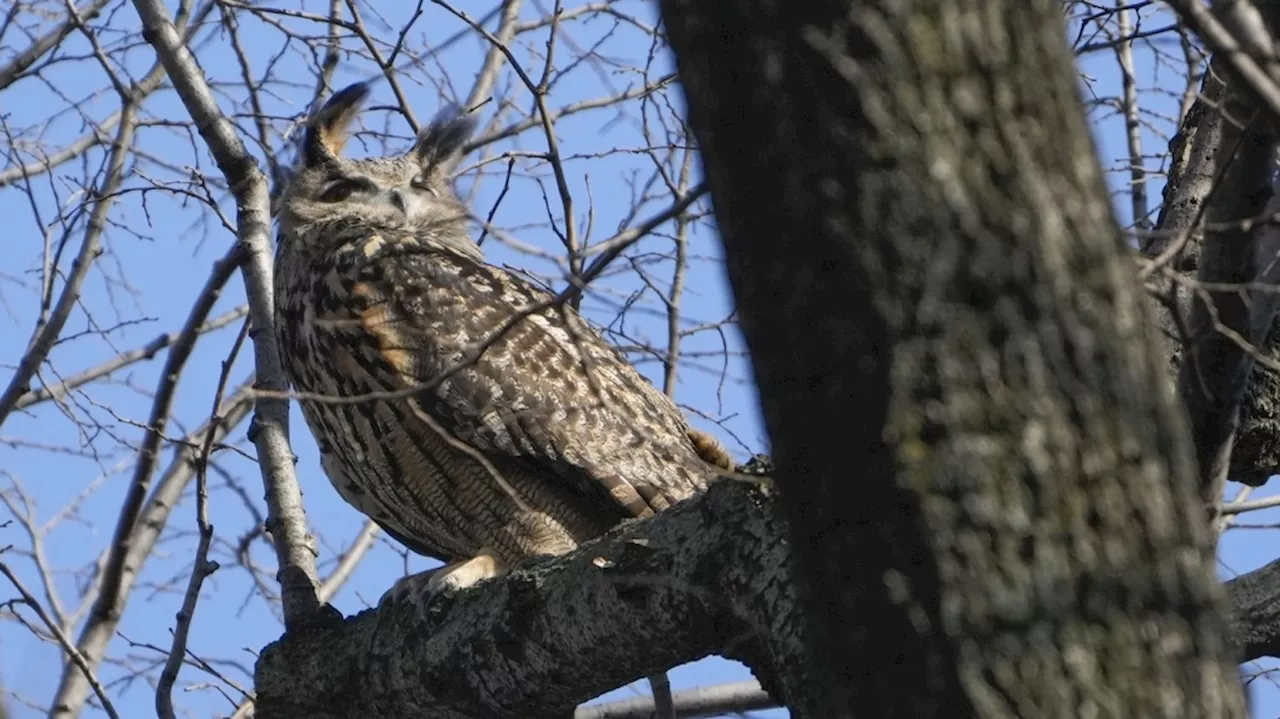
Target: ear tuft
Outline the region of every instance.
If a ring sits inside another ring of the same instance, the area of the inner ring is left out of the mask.
[[[309,120],[303,145],[304,161],[309,166],[317,165],[335,159],[339,156],[349,137],[348,129],[370,92],[370,82],[359,82],[351,85],[335,93]]]
[[[464,114],[461,108],[454,104],[449,104],[440,110],[427,127],[421,131],[412,151],[420,165],[425,168],[430,168],[434,174],[451,172],[460,158],[465,145],[477,128],[478,120],[474,114]]]

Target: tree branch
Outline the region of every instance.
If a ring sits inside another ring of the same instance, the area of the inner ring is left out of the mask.
[[[44,610],[37,599],[29,592],[20,580],[6,564],[0,562],[0,573],[4,574],[18,592],[22,602],[29,606],[37,615],[51,635],[56,639],[62,650],[70,660],[71,666],[82,675],[102,704],[103,709],[110,719],[120,719],[103,686],[96,676],[90,662],[81,654]]]
[[[1061,3],[1045,0],[898,3],[888,0],[824,3],[662,1],[661,8],[705,170],[745,342],[749,350],[793,541],[804,612],[815,625],[810,690],[797,695],[796,717],[849,716],[870,705],[883,717],[999,716],[1032,707],[1097,706],[1119,714],[1150,711],[1152,685],[1173,698],[1178,716],[1243,716],[1243,701],[1207,543],[1207,523],[1198,505],[1183,410],[1174,403],[1145,340],[1133,285],[1080,99],[1078,74],[1064,40]],[[1090,665],[1086,673],[1055,669],[1079,656]],[[1030,680],[1007,667],[1053,667]]]
[[[1273,283],[1280,274],[1276,272],[1276,234],[1270,227],[1257,225],[1272,193],[1269,180],[1276,137],[1276,66],[1270,49],[1273,43],[1260,15],[1250,8],[1228,3],[1217,9],[1231,29],[1219,26],[1199,1],[1175,3],[1184,18],[1217,53],[1213,62],[1232,69],[1224,76],[1226,88],[1220,108],[1220,139],[1214,155],[1214,172],[1220,185],[1211,189],[1204,213],[1209,228],[1197,264],[1197,281],[1202,284]],[[1180,367],[1179,388],[1191,418],[1193,440],[1198,457],[1204,501],[1211,508],[1219,503],[1231,464],[1244,400],[1256,357],[1249,349],[1264,346],[1280,305],[1274,292],[1249,292],[1239,291],[1198,291],[1190,309],[1188,347]],[[1219,328],[1224,327],[1245,339],[1244,348]],[[1248,72],[1251,67],[1263,73],[1260,77]],[[1268,17],[1265,23],[1274,25],[1276,17]]]
[[[0,67],[0,90],[4,89],[20,78],[27,69],[50,51],[57,47],[76,26],[72,18],[68,18],[37,39],[23,51],[19,52],[4,65]],[[111,0],[91,0],[76,11],[81,23],[97,16]]]
[[[141,347],[118,354],[110,360],[69,377],[55,385],[27,392],[18,399],[14,409],[20,410],[53,399],[60,399],[77,388],[108,376],[138,362],[153,359],[160,351],[170,347],[179,339],[180,335],[168,332],[159,335]],[[222,328],[235,321],[244,317],[247,313],[247,305],[242,305],[204,323],[195,332],[202,335]]]
[[[87,593],[96,607],[105,608],[90,614],[76,642],[76,649],[93,669],[103,660],[121,619],[128,599],[144,562],[151,554],[174,508],[178,505],[187,486],[194,477],[198,454],[196,447],[205,442],[221,442],[248,414],[251,401],[248,387],[251,378],[235,389],[220,409],[221,422],[214,424],[207,421],[189,435],[186,442],[179,444],[174,459],[158,480],[155,488],[126,538],[111,545],[102,560],[103,571],[97,577],[97,585]],[[91,687],[78,668],[67,665],[63,670],[50,713],[55,719],[78,716]],[[114,593],[108,596],[103,591],[110,586]]]
[[[1267,28],[1277,26],[1273,8],[1235,3],[1216,3],[1212,13],[1198,0],[1178,0],[1169,3],[1214,52],[1201,91],[1171,145],[1173,160],[1157,237],[1144,243],[1144,253],[1156,261],[1144,274],[1158,267],[1167,277],[1160,291],[1164,307],[1156,314],[1169,356],[1178,369],[1179,391],[1187,406],[1201,472],[1202,494],[1209,507],[1218,505],[1227,477],[1253,485],[1264,483],[1280,462],[1280,438],[1276,430],[1280,407],[1280,383],[1273,374],[1254,372],[1255,352],[1265,347],[1278,309],[1274,294],[1239,291],[1198,292],[1170,273],[1195,272],[1197,282],[1230,285],[1274,280],[1274,232],[1254,228],[1250,222],[1262,214],[1272,190],[1268,178],[1271,150],[1275,140],[1278,68]],[[1244,338],[1245,346],[1223,333],[1222,327]],[[1203,232],[1205,219],[1212,231]]]
[[[1280,560],[1276,560],[1263,567],[1239,576],[1227,582],[1226,586],[1233,617],[1232,626],[1235,639],[1240,651],[1240,662],[1249,661],[1264,656],[1280,657]]]
[[[698,688],[675,693],[673,697],[674,710],[681,719],[695,719],[772,708],[778,705],[756,681],[745,681]],[[573,719],[650,719],[655,711],[652,697],[640,696],[630,699],[578,708]]]
[[[1175,382],[1184,358],[1183,343],[1191,339],[1187,324],[1197,280],[1195,276],[1204,251],[1205,217],[1212,209],[1216,217],[1226,214],[1216,207],[1225,198],[1251,197],[1266,190],[1266,182],[1244,183],[1250,179],[1240,172],[1225,174],[1232,152],[1223,146],[1224,126],[1231,122],[1222,111],[1228,92],[1226,77],[1229,72],[1224,59],[1216,56],[1207,68],[1195,101],[1189,108],[1170,146],[1171,162],[1156,232],[1143,239],[1142,252],[1150,261],[1141,273],[1148,285],[1155,323],[1152,329],[1163,350]],[[1254,372],[1247,383],[1230,458],[1229,478],[1257,487],[1280,469],[1280,375],[1274,372]],[[1268,355],[1275,351],[1277,343],[1275,334],[1263,349]],[[1212,424],[1193,417],[1194,425]],[[1246,348],[1231,348],[1232,355]],[[1240,132],[1225,130],[1237,138]]]
[[[93,202],[93,207],[78,254],[72,263],[62,290],[50,313],[39,322],[30,344],[20,360],[17,368],[0,397],[0,426],[14,409],[20,397],[29,390],[29,382],[48,355],[80,297],[81,288],[91,266],[102,253],[101,238],[107,223],[107,216],[117,197],[116,193],[123,181],[126,160],[132,151],[137,123],[137,106],[132,99],[123,99],[124,105],[112,148],[109,155],[105,179]],[[46,281],[53,287],[55,268],[47,268],[50,275]]]
[[[242,270],[249,305],[259,388],[281,392],[288,388],[274,335],[274,311],[272,291],[272,244],[270,238],[270,201],[266,177],[241,140],[234,125],[221,113],[199,66],[182,41],[160,0],[133,0],[142,21],[144,38],[152,45],[236,199],[238,240],[248,253]],[[311,616],[321,607],[316,592],[315,544],[307,529],[288,436],[288,402],[271,396],[257,396],[250,434],[257,449],[268,505],[267,526],[276,549],[286,626]]]
[[[289,633],[263,651],[256,669],[258,719],[307,719],[422,716],[435,718],[569,716],[575,706],[606,691],[679,664],[715,653],[744,660],[779,699],[806,674],[798,658],[801,638],[780,515],[772,498],[750,483],[721,480],[704,495],[648,520],[628,523],[571,554],[524,567],[456,595],[421,606],[385,599],[379,606],[331,626]]]
[[[1265,42],[1259,42],[1258,32],[1264,37],[1268,33],[1252,12],[1246,14],[1244,6],[1237,2],[1216,3],[1213,12],[1200,0],[1167,0],[1183,20],[1241,79],[1255,95],[1260,104],[1274,116],[1280,117],[1280,88],[1277,83],[1275,58],[1267,37]],[[1214,16],[1215,10],[1230,27],[1221,24]],[[1270,57],[1254,57],[1264,53]]]

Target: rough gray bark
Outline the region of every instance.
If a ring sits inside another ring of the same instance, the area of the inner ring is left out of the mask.
[[[1045,0],[784,3],[779,0],[663,0],[662,10],[690,107],[778,468],[777,479],[804,579],[800,595],[822,641],[810,649],[823,688],[791,699],[794,716],[850,716],[857,707],[876,706],[878,716],[1147,715],[1216,717],[1243,716],[1243,702],[1210,558],[1186,424],[1156,357],[1083,115],[1058,3]]]
[[[1233,613],[1233,634],[1240,651],[1242,661],[1247,661],[1263,656],[1280,656],[1280,559],[1261,568],[1235,578],[1227,582],[1226,586]]]
[[[533,565],[422,607],[389,601],[346,620],[289,633],[263,651],[256,668],[257,719],[309,719],[567,717],[577,705],[618,686],[715,652],[752,665],[765,687],[781,700],[803,690],[807,677],[798,655],[802,637],[787,565],[787,545],[776,506],[764,492],[745,482],[721,481],[704,496],[643,522],[632,522],[569,555]]]
[[[1255,366],[1254,353],[1263,348],[1277,311],[1276,292],[1194,291],[1188,321],[1189,336],[1179,371],[1178,388],[1191,420],[1192,438],[1200,469],[1203,500],[1213,508],[1221,501],[1237,433],[1242,401]],[[1275,273],[1266,269],[1275,262],[1275,252],[1264,252],[1261,234],[1249,221],[1262,215],[1270,196],[1271,152],[1276,139],[1270,122],[1250,118],[1258,111],[1252,102],[1246,102],[1241,94],[1231,89],[1225,106],[1230,118],[1222,122],[1222,138],[1217,163],[1222,186],[1207,206],[1206,219],[1210,228],[1205,234],[1195,279],[1202,285],[1215,284],[1240,285],[1255,281],[1268,282]]]

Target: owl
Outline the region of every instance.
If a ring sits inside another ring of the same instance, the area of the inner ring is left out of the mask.
[[[302,414],[319,447],[322,467],[342,498],[411,550],[446,563],[427,580],[428,592],[467,587],[532,557],[563,554],[629,518],[648,517],[700,492],[732,461],[714,437],[692,429],[674,403],[650,384],[575,311],[517,275],[487,264],[469,233],[466,209],[451,185],[451,175],[476,124],[459,112],[439,114],[404,155],[361,159],[342,157],[349,127],[370,89],[362,82],[339,91],[309,119],[301,144],[298,163],[279,201],[279,228],[274,280],[277,337],[288,378],[300,397]]]

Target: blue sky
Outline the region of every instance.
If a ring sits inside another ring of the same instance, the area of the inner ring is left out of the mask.
[[[0,487],[16,478],[35,501],[35,515],[44,522],[89,485],[97,488],[83,502],[78,521],[64,521],[48,538],[46,549],[65,602],[74,599],[80,577],[70,572],[95,558],[107,542],[130,475],[115,466],[127,459],[151,404],[146,394],[157,382],[163,355],[73,397],[74,411],[101,424],[91,442],[51,403],[8,419],[0,436],[64,449],[44,450],[0,444]],[[233,238],[219,226],[201,227],[199,206],[176,194],[129,192],[116,204],[106,242],[109,251],[87,283],[83,304],[101,326],[130,322],[104,339],[92,334],[58,346],[51,357],[58,375],[69,375],[180,326],[212,264]],[[272,608],[256,594],[250,577],[226,553],[255,523],[247,504],[262,506],[258,468],[228,450],[217,457],[225,475],[211,476],[210,510],[224,567],[206,583],[188,647],[248,687],[254,651],[277,637],[281,629]],[[581,233],[598,243],[628,223],[634,198],[654,171],[633,103],[630,118],[605,109],[570,117],[556,124],[563,156],[590,156],[565,162]],[[737,333],[731,329],[696,333],[681,343],[689,363],[682,368],[676,399],[691,409],[723,419],[723,429],[695,415],[693,423],[716,432],[739,457],[768,449]],[[144,568],[111,655],[157,662],[156,652],[130,642],[168,647],[176,610],[194,552],[194,510],[189,496],[170,521],[171,533]],[[600,17],[589,23],[568,22],[569,36],[584,48],[598,45],[596,62],[576,64],[565,44],[557,50],[557,68],[570,70],[553,86],[548,104],[554,108],[639,86],[650,49],[648,36],[631,25]],[[0,278],[0,362],[12,364],[28,339],[36,305],[42,232],[25,193],[0,190],[0,217],[12,218],[0,271],[26,284]],[[66,102],[91,97],[87,115],[100,119],[117,109],[98,66],[81,60],[48,70],[44,82],[28,79],[3,94],[4,113],[11,128],[32,125]],[[277,132],[304,109],[311,92],[314,59],[285,45],[277,31],[240,12],[241,39],[257,77],[270,65],[280,83],[266,101]],[[308,515],[320,538],[322,572],[359,531],[363,518],[339,499],[318,467],[315,447],[295,407],[291,432]],[[445,97],[463,98],[488,46],[469,37],[418,67],[403,67],[403,85],[417,118],[426,121],[440,105],[440,79]],[[589,317],[609,325],[619,343],[666,344],[662,308],[652,293],[640,297],[622,326],[611,324],[618,305],[645,287],[632,273],[610,277],[585,304]],[[685,316],[687,328],[725,319],[729,306],[713,225],[707,220],[690,237]],[[220,367],[240,325],[234,323],[199,342],[178,390],[169,436],[193,427],[207,417]],[[0,624],[0,666],[7,688],[46,701],[53,689],[60,653],[12,623]],[[142,130],[140,146],[156,159],[141,159],[126,188],[180,179],[185,165],[219,176],[202,143],[193,150],[186,131],[157,122]],[[418,571],[434,564],[415,555],[406,559],[382,540],[333,603],[347,615],[369,606],[406,570]],[[528,244],[552,252],[559,250],[538,182],[517,176],[493,219]],[[246,112],[239,70],[224,33],[197,50],[225,111]],[[1223,577],[1260,566],[1280,553],[1255,530],[1237,530],[1223,540]],[[188,667],[179,680],[176,701],[196,718],[228,714],[232,705],[209,687],[210,678]],[[675,689],[743,679],[747,670],[732,662],[710,659],[670,672]],[[460,182],[476,211],[486,215],[502,192],[505,161],[487,165]],[[401,136],[389,149],[405,148],[410,131],[404,120],[376,108],[393,101],[388,84],[377,83],[364,126]],[[78,164],[40,180],[35,203],[46,223],[71,193]],[[455,18],[429,3],[410,40],[432,48],[464,27]],[[671,251],[670,226],[631,252],[660,287],[669,281],[672,263],[655,258]],[[544,273],[556,272],[551,264],[491,240],[484,245],[490,261]],[[123,716],[152,716],[153,690],[137,681],[114,698]],[[1097,53],[1083,62],[1100,93],[1114,94],[1119,82],[1110,53]],[[127,3],[98,21],[120,31],[102,35],[108,49],[137,30],[136,14]],[[47,126],[41,139],[56,145],[83,133],[82,117],[66,112]],[[1106,165],[1124,153],[1122,129],[1114,120],[1102,120],[1098,138]],[[165,91],[147,101],[146,119],[185,119],[177,96]],[[514,51],[536,80],[546,33],[540,30]],[[149,67],[154,56],[135,36],[123,66],[136,78]],[[370,77],[374,67],[350,55],[339,68],[335,86]],[[1280,692],[1264,680],[1257,682],[1258,716],[1277,716]],[[650,118],[671,117],[680,95],[672,91],[644,108]],[[536,129],[497,146],[497,150],[546,148]],[[228,284],[213,316],[244,302],[238,276]],[[507,72],[498,90],[526,109],[531,97]],[[560,211],[550,170],[525,162],[541,180],[558,221]],[[614,7],[654,23],[656,13],[650,2],[619,2]],[[393,27],[413,8],[389,2],[378,9]],[[9,558],[30,588],[40,585],[28,560]],[[0,543],[29,546],[21,528],[0,528]],[[323,29],[309,21],[276,18],[299,32],[321,36]],[[660,385],[661,365],[633,353],[640,369]],[[250,555],[270,573],[274,557],[260,540]],[[670,59],[664,53],[651,60],[650,79],[671,72]],[[66,327],[71,334],[87,329],[87,315],[78,309]],[[230,374],[237,381],[252,365],[246,349]],[[100,673],[107,682],[125,677],[125,669],[107,664]],[[660,198],[639,209],[640,219],[664,209]],[[648,689],[642,682],[611,693],[617,697]],[[348,148],[356,156],[372,151],[357,138]],[[10,700],[18,718],[40,715]],[[309,2],[299,7],[322,14],[327,3]],[[249,452],[242,425],[231,438]],[[1164,143],[1148,131],[1148,148],[1162,150]],[[88,45],[75,38],[68,51],[84,52]],[[522,16],[536,18],[543,13],[531,3]],[[1113,187],[1128,179],[1112,172]],[[1249,522],[1275,521],[1254,514]],[[729,358],[714,356],[727,346]]]

